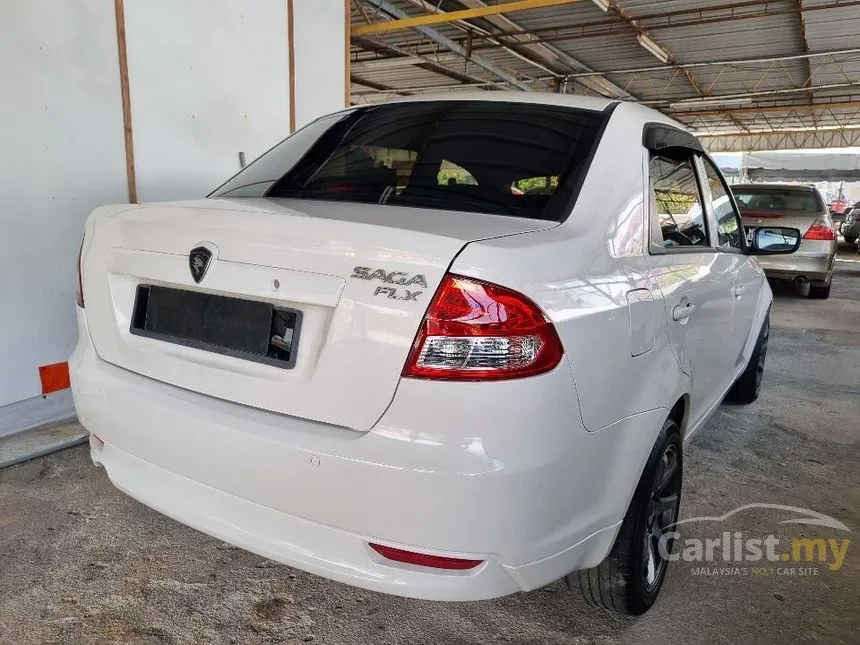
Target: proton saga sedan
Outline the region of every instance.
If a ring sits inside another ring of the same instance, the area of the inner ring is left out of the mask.
[[[319,118],[268,151],[203,200],[100,207],[88,218],[80,256],[77,307],[80,338],[70,362],[77,413],[91,433],[91,455],[119,489],[174,519],[262,556],[336,581],[390,594],[436,600],[480,600],[537,589],[566,576],[593,604],[635,615],[651,607],[663,583],[681,496],[684,447],[725,398],[751,403],[759,394],[768,343],[771,293],[755,255],[794,252],[800,242],[797,228],[758,227],[749,242],[726,182],[698,141],[678,124],[646,106],[593,98],[495,92],[403,100],[355,107]]]

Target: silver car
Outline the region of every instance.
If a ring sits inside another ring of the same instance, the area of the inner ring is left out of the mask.
[[[799,285],[810,284],[809,294],[811,298],[825,299],[829,297],[837,242],[831,217],[819,191],[813,186],[778,184],[739,184],[731,187],[741,213],[748,240],[752,237],[755,229],[774,226],[798,228],[804,236],[796,253],[780,256],[761,257],[759,261],[768,278],[789,280]]]

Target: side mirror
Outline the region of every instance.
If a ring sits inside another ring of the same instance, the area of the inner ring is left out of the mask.
[[[753,230],[752,243],[749,248],[750,255],[763,255],[790,254],[795,252],[798,248],[801,242],[801,235],[799,230],[795,228],[775,227],[764,227]]]

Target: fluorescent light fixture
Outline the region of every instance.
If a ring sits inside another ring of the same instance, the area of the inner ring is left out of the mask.
[[[669,60],[669,54],[655,42],[650,38],[644,34],[640,33],[637,37],[639,44],[662,62],[666,64]]]
[[[751,104],[753,99],[750,97],[722,98],[717,97],[709,99],[695,100],[672,103],[668,107],[673,110],[686,109],[695,109],[705,107],[717,107],[743,105]]]
[[[609,4],[609,0],[592,0],[593,3],[604,12],[607,12],[610,6]]]

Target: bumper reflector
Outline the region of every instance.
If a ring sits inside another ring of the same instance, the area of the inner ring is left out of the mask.
[[[440,556],[418,553],[372,543],[368,545],[375,551],[385,558],[394,561],[403,563],[440,569],[453,570],[466,570],[474,568],[481,564],[483,560],[476,560],[456,558]]]

